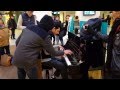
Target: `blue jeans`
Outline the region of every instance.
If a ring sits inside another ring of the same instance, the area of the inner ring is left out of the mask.
[[[61,73],[62,79],[68,79],[68,75],[67,68],[65,61],[61,59],[55,58],[51,58],[51,60],[47,62],[41,63],[45,65],[45,66],[54,67],[56,70],[54,74],[55,76],[59,76]]]
[[[25,79],[26,77],[26,73],[24,69],[23,68],[19,68],[19,66],[17,69],[18,79]]]
[[[42,75],[41,71],[42,71],[40,67],[42,67],[38,64],[36,65],[35,65],[29,68],[30,69],[26,68],[21,68],[17,67],[18,79],[25,79],[26,78],[26,74],[29,78],[30,79],[42,79],[42,78],[41,74]]]

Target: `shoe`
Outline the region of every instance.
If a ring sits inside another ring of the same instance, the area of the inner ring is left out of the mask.
[[[55,76],[51,76],[50,80],[51,79],[56,79]]]

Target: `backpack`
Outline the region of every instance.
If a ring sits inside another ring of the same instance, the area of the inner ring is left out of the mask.
[[[97,18],[91,18],[93,19],[89,19],[83,26],[81,30],[80,35],[83,39],[88,40],[97,40],[99,38],[97,38],[93,35],[90,33],[88,32],[91,30],[86,29],[86,25],[87,23],[89,27],[90,26],[92,29],[93,30],[96,32],[100,31],[101,30],[102,20],[103,19]]]

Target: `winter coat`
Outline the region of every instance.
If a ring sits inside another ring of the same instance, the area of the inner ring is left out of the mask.
[[[9,40],[10,32],[8,28],[4,28],[0,29],[0,47],[6,46],[9,45]]]

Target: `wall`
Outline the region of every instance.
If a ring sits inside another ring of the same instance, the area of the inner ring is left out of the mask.
[[[110,15],[110,11],[101,11],[101,17],[104,13],[104,19],[107,18],[107,15]]]
[[[96,14],[92,16],[83,16],[83,11],[76,11],[75,14],[77,16],[79,16],[79,20],[82,21],[86,21],[92,18],[96,18],[100,16],[100,11],[96,11]]]
[[[60,11],[60,21],[63,22],[64,22],[64,12],[62,11]]]
[[[75,11],[61,11],[65,14],[64,15],[63,17],[64,17],[63,21],[65,21],[66,15],[69,15],[74,17],[75,15]]]

